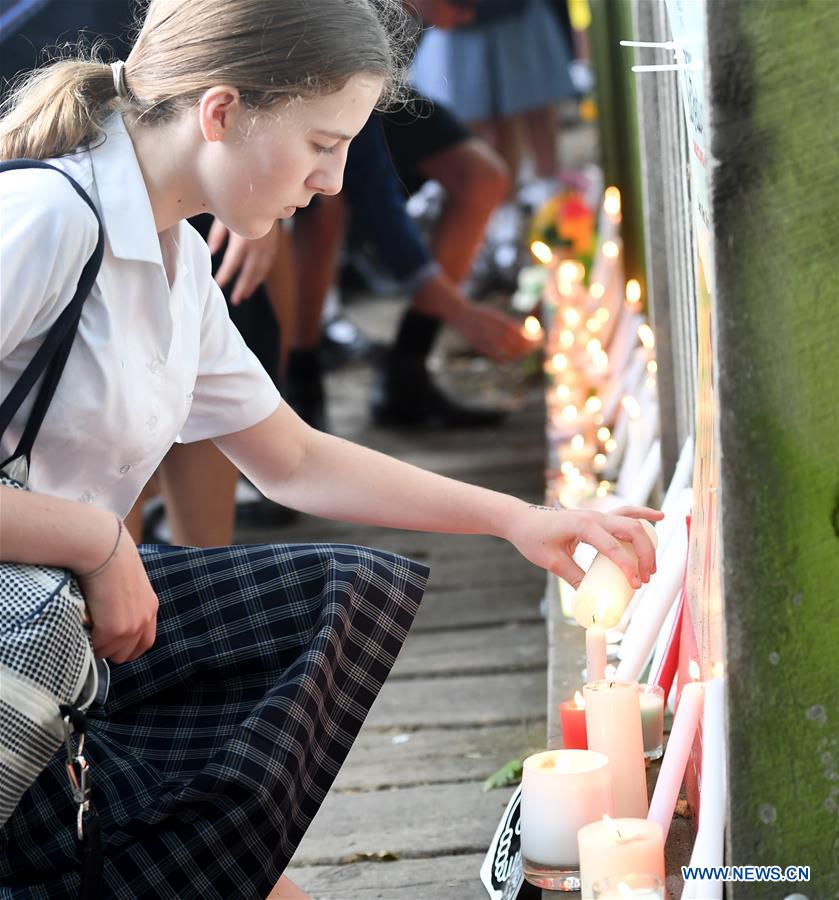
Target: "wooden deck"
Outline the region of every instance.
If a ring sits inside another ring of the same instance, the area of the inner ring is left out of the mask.
[[[421,560],[432,566],[428,591],[408,641],[330,793],[301,844],[287,874],[318,900],[385,898],[389,900],[479,900],[487,895],[479,880],[479,867],[511,790],[481,791],[482,781],[510,759],[544,747],[546,731],[547,678],[546,627],[538,609],[546,578],[504,542],[490,537],[432,535],[359,527],[305,517],[271,534],[271,539],[292,541],[312,539],[377,545]],[[538,381],[526,381],[516,369],[501,373],[463,364],[459,382],[470,381],[489,397],[511,387],[520,408],[499,428],[475,432],[390,432],[370,427],[367,406],[370,369],[343,370],[330,378],[330,418],[334,432],[437,472],[541,502],[544,488],[544,431],[542,390]],[[369,332],[387,334],[401,306],[391,302],[373,301],[351,307],[350,314]],[[238,533],[240,540],[266,539],[266,530]]]

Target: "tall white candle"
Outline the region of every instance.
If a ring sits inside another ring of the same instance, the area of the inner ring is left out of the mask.
[[[706,683],[702,721],[702,761],[699,818],[699,825],[689,865],[696,867],[722,867],[726,813],[727,792],[725,758],[725,687],[723,678],[714,678]],[[722,898],[722,883],[717,880],[686,880],[683,896],[715,900]]]
[[[577,870],[579,866],[577,833],[581,827],[610,813],[612,806],[611,782],[609,761],[605,755],[587,750],[562,750],[544,751],[529,757],[523,762],[521,809],[521,841],[522,855],[527,861],[546,868]]]
[[[683,527],[675,533],[668,546],[666,554],[658,554],[661,561],[658,570],[651,579],[644,593],[643,603],[640,603],[628,625],[620,650],[621,659],[616,674],[620,678],[637,680],[650,658],[668,612],[675,603],[683,584],[688,548],[687,528]]]
[[[664,882],[664,836],[660,826],[643,818],[624,818],[595,822],[581,828],[578,835],[582,900],[594,900],[593,883],[605,878],[636,873],[647,873],[658,876]]]
[[[604,678],[607,659],[606,644],[606,634],[604,629],[597,625],[592,625],[586,631],[586,677],[588,681],[596,681]]]
[[[611,766],[615,813],[619,816],[644,817],[647,813],[648,805],[640,706],[638,686],[635,682],[603,679],[584,685],[583,691],[586,707],[586,724],[588,748],[607,755]]]
[[[594,624],[598,624],[605,628],[613,628],[618,624],[634,590],[619,567],[610,560],[603,553],[598,553],[579,586],[575,597],[574,608],[574,615],[578,622],[586,628]],[[657,546],[657,535],[652,525],[645,520],[639,520],[655,546]],[[635,555],[632,545],[626,541],[621,543],[630,554]]]
[[[661,824],[665,837],[668,833],[700,717],[702,713],[704,692],[702,684],[694,682],[685,685],[682,690],[649,809],[648,819]]]

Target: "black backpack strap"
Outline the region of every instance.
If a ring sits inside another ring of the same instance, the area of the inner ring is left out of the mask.
[[[82,270],[74,297],[52,325],[43,342],[0,406],[0,436],[4,432],[40,376],[44,375],[29,417],[17,447],[9,458],[0,464],[0,469],[12,460],[22,456],[29,462],[33,445],[59,381],[74,341],[84,302],[89,294],[98,274],[104,251],[104,235],[100,216],[89,196],[75,180],[60,169],[42,161],[22,159],[0,163],[0,172],[31,168],[50,169],[63,175],[96,216],[99,231],[97,243],[91,256]]]

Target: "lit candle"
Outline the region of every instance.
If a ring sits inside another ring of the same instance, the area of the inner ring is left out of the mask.
[[[658,876],[650,874],[636,874],[632,873],[598,880],[593,886],[593,895],[596,900],[665,900],[664,885],[662,881]]]
[[[542,341],[543,331],[541,324],[537,318],[531,315],[526,317],[522,329],[524,336],[535,343]]]
[[[610,769],[608,760],[604,755],[585,750],[571,750],[566,749],[542,752],[529,757],[523,762],[521,805],[521,847],[524,873],[528,881],[546,889],[578,889],[579,855],[577,836],[579,829],[609,813],[612,807]]]
[[[581,828],[578,835],[582,900],[594,900],[593,884],[601,879],[634,873],[655,875],[663,881],[665,877],[664,862],[664,837],[661,827],[656,823],[639,818],[625,817],[594,822]]]
[[[598,553],[579,586],[575,597],[574,614],[577,621],[586,628],[596,623],[606,628],[613,628],[618,624],[634,590],[620,568],[602,553]],[[655,547],[657,545],[657,537],[654,527],[643,518],[640,522]],[[628,553],[635,557],[634,549],[629,542],[621,542]]]
[[[685,772],[688,758],[693,744],[699,719],[702,713],[704,692],[702,684],[695,681],[699,676],[699,670],[695,661],[691,661],[690,668],[693,681],[682,688],[671,731],[651,802],[648,817],[650,821],[658,823],[666,836],[669,831],[676,803]]]
[[[597,625],[591,625],[586,631],[586,675],[587,681],[596,681],[604,678],[607,659],[606,646],[606,634],[604,629]]]
[[[659,759],[663,752],[664,693],[663,689],[659,686],[654,684],[640,684],[639,689],[639,699],[640,705],[645,759]]]
[[[605,754],[610,759],[615,811],[617,815],[639,817],[647,815],[648,806],[638,685],[634,682],[604,679],[584,685],[583,692],[586,705],[586,728],[589,749]]]
[[[561,702],[559,708],[563,746],[566,749],[588,749],[586,733],[585,714],[585,702],[581,693],[577,690],[573,699]]]

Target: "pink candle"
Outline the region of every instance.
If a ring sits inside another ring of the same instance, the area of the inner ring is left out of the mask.
[[[685,772],[688,759],[702,712],[704,699],[704,685],[694,682],[685,685],[682,690],[649,810],[648,820],[660,823],[666,838],[669,831],[676,803]],[[693,660],[690,665],[692,677],[698,674],[698,667]]]
[[[586,629],[586,680],[590,682],[605,678],[605,670],[607,659],[605,630],[597,625],[592,625]]]

